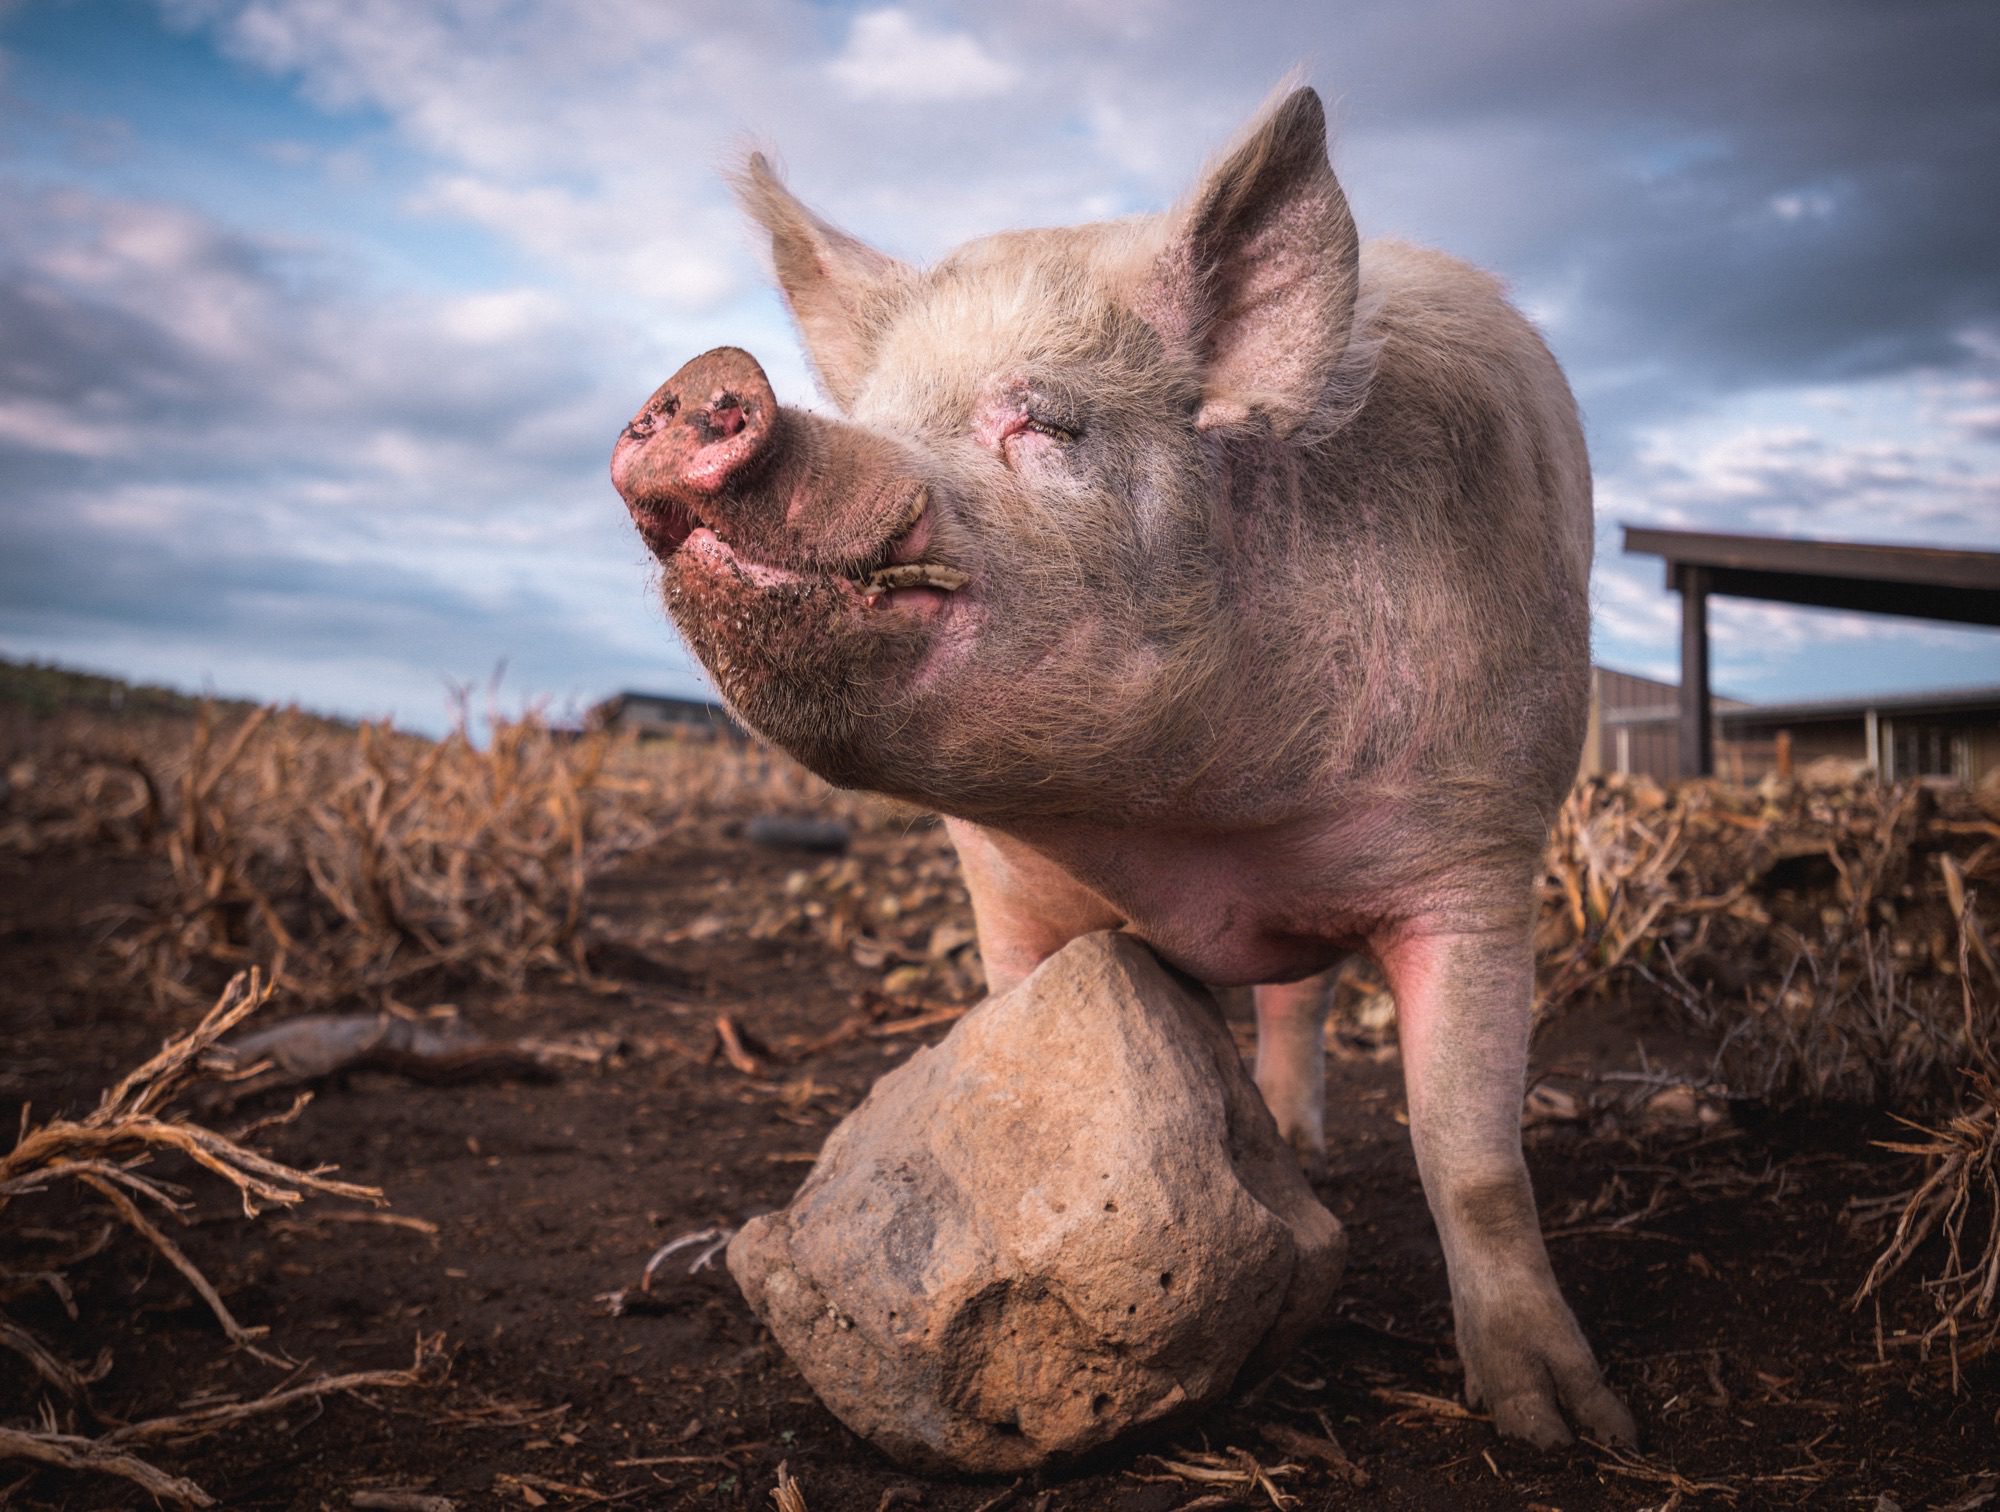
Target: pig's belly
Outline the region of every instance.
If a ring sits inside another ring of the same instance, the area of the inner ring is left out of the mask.
[[[1143,924],[1134,920],[1130,927],[1172,965],[1196,979],[1217,987],[1293,981],[1327,970],[1363,943],[1359,939],[1343,942],[1276,935],[1255,929],[1206,929],[1192,921],[1169,920]]]
[[[1407,891],[1384,878],[1361,878],[1327,866],[1315,845],[1290,836],[1199,838],[1121,835],[1098,837],[1073,832],[1040,838],[1035,847],[1106,901],[1125,918],[1128,927],[1177,968],[1213,986],[1236,986],[1295,980],[1326,970],[1407,916]]]

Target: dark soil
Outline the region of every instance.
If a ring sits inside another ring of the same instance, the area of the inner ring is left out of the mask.
[[[797,1047],[870,1012],[889,1026],[926,1008],[869,996],[881,979],[800,928],[760,942],[734,926],[666,941],[703,913],[741,923],[783,892],[803,858],[747,844],[718,823],[629,861],[599,893],[609,991],[545,984],[514,1000],[471,988],[454,1001],[467,1022],[495,1036],[535,1036],[565,1050],[555,1081],[430,1085],[369,1072],[323,1087],[299,1119],[265,1137],[281,1158],[383,1186],[397,1214],[434,1223],[435,1234],[373,1222],[335,1201],[245,1222],[234,1201],[209,1200],[183,1242],[246,1323],[269,1325],[268,1345],[328,1371],[407,1365],[418,1333],[442,1333],[451,1366],[435,1387],[328,1399],[154,1457],[233,1508],[344,1508],[361,1489],[419,1489],[481,1507],[766,1508],[782,1462],[813,1509],[1165,1509],[1266,1497],[1176,1478],[1148,1451],[1021,1483],[915,1478],[889,1464],[827,1414],[740,1300],[724,1270],[665,1265],[642,1303],[616,1315],[606,1295],[633,1287],[663,1241],[783,1204],[828,1131],[883,1070],[947,1029],[853,1036],[812,1054]],[[1319,1190],[1353,1237],[1342,1301],[1287,1368],[1153,1452],[1245,1451],[1268,1467],[1289,1462],[1265,1427],[1334,1435],[1371,1480],[1361,1488],[1312,1463],[1276,1482],[1304,1508],[1975,1507],[2000,1478],[2000,1368],[1971,1363],[1954,1393],[1948,1371],[1894,1348],[1878,1360],[1875,1313],[1846,1305],[1880,1241],[1842,1221],[1849,1198],[1906,1185],[1914,1167],[1869,1145],[1894,1127],[1878,1115],[1761,1118],[1750,1108],[1704,1124],[1617,1113],[1532,1126],[1528,1148],[1558,1276],[1646,1435],[1643,1456],[1527,1450],[1461,1413],[1443,1266],[1409,1151],[1395,1051],[1345,1044],[1330,1066],[1333,1168]],[[155,876],[143,858],[93,851],[0,857],[0,1119],[80,1110],[168,1032],[138,988],[113,981],[102,939]],[[116,1364],[94,1393],[104,1412],[134,1419],[217,1393],[257,1394],[285,1373],[231,1350],[181,1280],[126,1234],[74,1269],[78,1322],[47,1298],[14,1304],[15,1315],[80,1361],[109,1346]],[[1632,1011],[1560,1023],[1538,1051],[1559,1086],[1587,1094],[1602,1072],[1702,1053]],[[124,1482],[0,1467],[0,1505],[98,1509],[144,1500]],[[0,1422],[28,1423],[36,1396],[16,1358],[0,1353]],[[770,1051],[747,1073],[720,1053],[714,1024],[725,1013]],[[49,1199],[9,1223],[90,1229],[100,1221]],[[1888,1333],[1923,1322],[1923,1297],[1906,1285],[1883,1314]],[[896,837],[862,836],[856,856],[882,868]],[[215,1117],[229,1128],[282,1101]]]

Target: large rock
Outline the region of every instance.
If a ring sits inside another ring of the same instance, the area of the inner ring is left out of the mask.
[[[1330,1302],[1347,1246],[1338,1222],[1315,1200],[1245,1070],[1215,1003],[1127,936],[1103,932],[1075,940],[1015,989],[972,1010],[943,1042],[889,1073],[833,1134],[790,1207],[750,1222],[729,1246],[728,1263],[745,1295],[833,1413],[895,1458],[920,1467],[1012,1472],[1085,1451],[1216,1402],[1240,1375],[1269,1369]]]

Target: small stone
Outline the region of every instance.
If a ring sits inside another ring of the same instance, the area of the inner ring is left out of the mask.
[[[1081,1454],[1212,1406],[1238,1381],[1269,1371],[1330,1303],[1347,1249],[1341,1226],[1315,1199],[1243,1066],[1214,1000],[1122,933],[1078,938],[1011,992],[974,1008],[942,1043],[886,1075],[835,1132],[789,1207],[749,1222],[730,1246],[727,1261],[746,1297],[835,1416],[896,1459],[923,1469],[1013,1473]]]
[[[1562,1089],[1539,1083],[1529,1089],[1525,1102],[1522,1121],[1524,1128],[1548,1124],[1582,1122],[1586,1115],[1584,1107],[1573,1094]]]
[[[838,821],[780,815],[761,815],[752,818],[745,827],[745,836],[752,844],[775,849],[794,849],[835,855],[845,853],[851,841],[851,831],[847,825]]]
[[[1352,1021],[1358,1036],[1368,1043],[1375,1044],[1385,1043],[1394,1040],[1397,1020],[1394,996],[1386,991],[1374,991],[1362,997],[1353,1010]]]
[[[1702,1096],[1691,1086],[1681,1084],[1661,1090],[1647,1099],[1642,1111],[1645,1118],[1659,1124],[1684,1127],[1714,1127],[1727,1121],[1727,1112],[1713,1100]]]

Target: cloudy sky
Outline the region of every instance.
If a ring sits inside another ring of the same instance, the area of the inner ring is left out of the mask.
[[[1677,617],[1654,562],[1619,555],[1617,522],[2000,548],[2000,6],[1944,3],[1376,0],[1320,5],[1144,0],[1019,0],[1007,6],[641,0],[0,0],[0,652],[436,725],[450,682],[483,682],[504,657],[514,693],[582,703],[620,686],[700,686],[649,590],[646,560],[604,475],[611,440],[642,398],[690,354],[726,341],[757,351],[787,400],[813,397],[795,341],[715,172],[744,141],[775,144],[798,191],[862,236],[918,260],[982,231],[1159,209],[1286,71],[1302,65],[1337,117],[1336,161],[1364,232],[1432,242],[1502,272],[1566,363],[1584,406],[1599,477],[1598,658],[1671,677]],[[1760,699],[2000,680],[2000,634],[1735,604],[1717,612],[1718,683]]]

